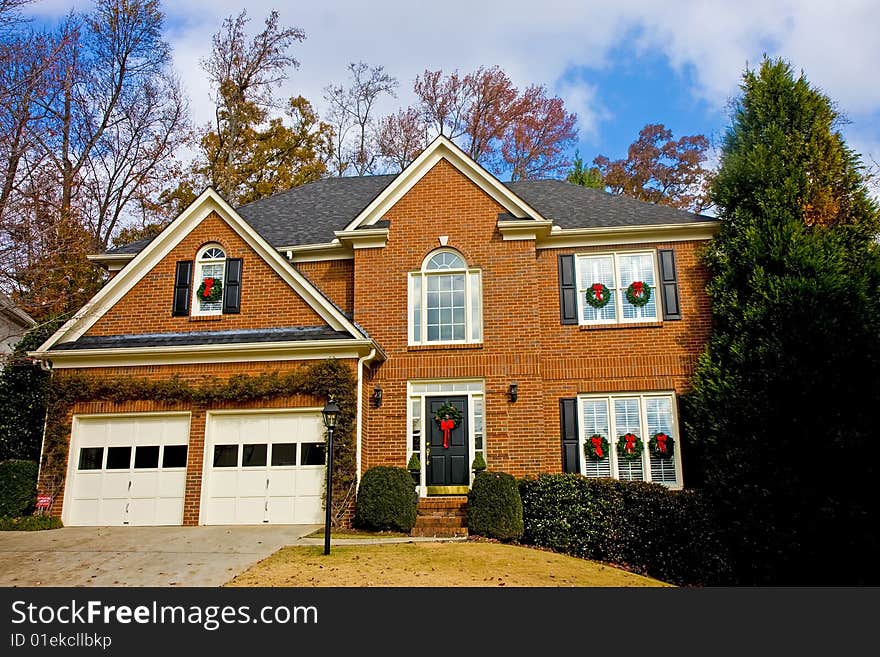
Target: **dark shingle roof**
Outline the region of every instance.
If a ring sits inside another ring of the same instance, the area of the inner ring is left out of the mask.
[[[232,344],[274,342],[291,342],[317,340],[354,339],[348,333],[336,331],[328,327],[284,327],[281,328],[215,331],[197,331],[189,332],[99,336],[83,336],[75,341],[54,345],[50,351],[59,351],[87,349],[208,345],[215,344]]]
[[[539,212],[544,218],[553,220],[555,224],[564,229],[598,227],[670,224],[713,221],[713,217],[694,214],[666,206],[641,201],[625,196],[614,196],[602,190],[576,185],[559,180],[529,180],[505,183],[507,187]]]
[[[383,190],[395,179],[396,175],[380,175],[375,176],[328,178],[294,188],[237,208],[237,212],[264,238],[275,247],[322,243],[328,243],[334,239],[334,231],[342,230]]]
[[[137,254],[151,242],[155,237],[149,237],[118,247],[112,249],[108,249],[105,253],[114,255],[123,254]]]
[[[308,244],[328,243],[334,239],[334,231],[342,230],[380,193],[395,179],[395,175],[328,178],[294,188],[237,208],[238,213],[275,248]],[[614,196],[600,190],[575,185],[559,180],[536,180],[503,183],[542,215],[563,229],[687,223],[714,221],[713,217],[697,215],[665,206],[644,202],[623,196]],[[151,240],[142,240],[107,252],[112,254],[139,253]],[[376,226],[387,226],[387,222],[381,221]]]

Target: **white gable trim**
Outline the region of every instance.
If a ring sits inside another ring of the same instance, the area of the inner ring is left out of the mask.
[[[340,233],[348,233],[363,225],[373,225],[442,159],[446,160],[473,182],[515,217],[528,217],[539,220],[545,219],[522,199],[513,193],[496,178],[475,162],[450,140],[440,135],[400,174]]]
[[[36,351],[45,352],[57,343],[68,342],[78,339],[121,299],[151,270],[164,258],[194,229],[214,211],[333,329],[350,333],[355,339],[366,339],[365,335],[358,329],[301,274],[291,266],[277,250],[270,245],[240,217],[230,205],[213,189],[208,188],[157,237],[140,252],[83,307]],[[171,287],[174,281],[169,281],[169,303],[171,298]],[[170,314],[170,304],[167,310]]]

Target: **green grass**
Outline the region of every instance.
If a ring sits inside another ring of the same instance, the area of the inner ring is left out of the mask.
[[[340,539],[361,539],[390,538],[409,537],[409,534],[395,531],[381,531],[375,532],[348,528],[346,529],[331,529],[331,538]],[[311,533],[303,538],[324,538],[324,529],[322,528]]]

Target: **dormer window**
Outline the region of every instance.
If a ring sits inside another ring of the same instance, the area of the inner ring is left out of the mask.
[[[468,268],[464,258],[458,253],[449,249],[444,249],[431,254],[424,260],[421,271],[409,274],[409,344],[478,343],[482,341],[481,271],[477,269]]]
[[[204,246],[197,251],[195,260],[179,261],[176,268],[172,316],[204,317],[240,313],[242,258],[228,258],[225,250],[220,244],[212,243]]]
[[[193,307],[193,315],[217,315],[222,314],[223,306],[223,285],[225,274],[226,255],[223,249],[218,244],[202,246],[197,256],[196,263],[196,273],[193,284],[194,290]]]

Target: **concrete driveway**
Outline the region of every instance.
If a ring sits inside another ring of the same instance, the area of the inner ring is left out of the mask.
[[[148,527],[67,527],[55,530],[26,532],[0,532],[0,586],[220,586],[255,563],[323,526],[321,525],[279,525],[275,526]]]

